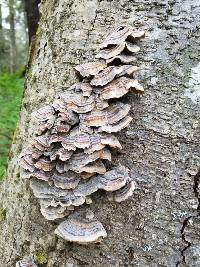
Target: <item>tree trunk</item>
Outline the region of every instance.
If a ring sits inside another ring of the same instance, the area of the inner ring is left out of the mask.
[[[199,130],[199,108],[198,104],[200,77],[199,51],[200,31],[198,24],[200,17],[200,1],[178,0],[147,1],[141,0],[104,1],[90,0],[47,0],[42,3],[42,18],[36,38],[31,50],[20,120],[10,154],[10,160],[6,178],[2,185],[0,198],[2,214],[0,241],[0,266],[7,267],[14,266],[15,261],[26,255],[33,254],[37,261],[49,267],[90,266],[104,267],[126,266],[155,267],[184,266],[195,267],[200,266],[199,195],[198,186],[199,180],[198,167],[200,163]],[[108,202],[102,193],[95,195],[91,208],[107,230],[109,236],[99,245],[83,246],[66,242],[54,235],[55,223],[47,222],[40,213],[38,204],[28,186],[29,182],[19,176],[18,156],[22,148],[32,135],[32,128],[30,124],[30,113],[47,103],[51,102],[57,94],[76,82],[75,74],[73,68],[76,64],[92,60],[99,44],[108,32],[124,24],[146,29],[148,33],[142,44],[141,51],[138,55],[138,65],[142,64],[138,77],[145,87],[145,94],[141,98],[130,95],[125,99],[132,107],[133,122],[129,128],[123,131],[118,137],[123,146],[122,152],[115,154],[114,161],[130,167],[139,186],[131,200],[118,205]]]
[[[25,46],[28,50],[29,38],[28,27],[27,16],[26,9],[25,4],[26,6],[26,2],[27,1],[23,0],[21,2],[21,11],[23,14],[23,22],[24,26],[25,38]]]
[[[2,17],[2,7],[0,3],[0,53],[2,53],[4,49],[3,50],[4,44],[4,36],[3,32]]]
[[[38,26],[39,16],[39,11],[38,4],[41,2],[38,0],[26,0],[25,3],[25,8],[27,19],[28,28],[29,42],[30,43],[32,38],[35,34]]]
[[[13,0],[9,0],[9,15],[10,33],[10,72],[13,73],[15,72],[17,65],[17,49],[16,44],[15,27],[15,15],[14,2]]]
[[[2,35],[2,28],[3,30],[2,23],[2,7],[0,3],[0,30]]]

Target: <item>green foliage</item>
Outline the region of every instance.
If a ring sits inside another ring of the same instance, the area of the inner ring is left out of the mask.
[[[2,30],[0,30],[0,72],[8,72],[9,70],[9,60],[8,60],[10,57],[10,49],[8,41],[4,38],[4,36],[2,32]]]
[[[19,73],[11,75],[12,74],[3,73],[5,74],[0,74],[0,180],[3,177],[7,163],[10,146],[12,142],[13,136],[17,121],[19,112],[23,89],[23,84],[24,80]]]

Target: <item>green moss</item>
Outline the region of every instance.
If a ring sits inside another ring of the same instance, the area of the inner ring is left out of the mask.
[[[30,79],[32,76],[32,72],[29,70],[27,74],[27,75]]]
[[[39,35],[41,32],[41,26],[39,25],[36,32],[36,35]],[[42,18],[41,17],[41,19],[42,19]],[[41,22],[40,21],[40,23],[41,23]]]
[[[42,264],[47,263],[48,256],[45,250],[41,249],[40,249],[36,250],[36,251],[34,255],[35,260],[37,264]]]
[[[2,208],[0,208],[0,222],[4,220],[5,220],[6,216],[6,209]]]

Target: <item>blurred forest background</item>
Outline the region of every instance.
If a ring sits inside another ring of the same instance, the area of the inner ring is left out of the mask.
[[[6,168],[9,155],[10,146],[14,137],[14,133],[19,114],[23,91],[24,79],[29,48],[30,43],[36,31],[39,18],[39,12],[38,5],[40,1],[36,0],[0,0],[0,180],[3,178]]]

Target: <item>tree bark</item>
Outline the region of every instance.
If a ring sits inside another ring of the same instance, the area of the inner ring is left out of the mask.
[[[0,3],[0,30],[1,32],[3,28],[2,25],[2,7]]]
[[[12,147],[7,175],[1,187],[0,200],[2,209],[6,215],[0,225],[0,266],[8,267],[14,266],[15,261],[26,255],[33,254],[37,261],[48,267],[91,266],[103,267],[118,266],[160,267],[183,266],[196,267],[200,265],[199,203],[199,179],[198,168],[200,163],[199,130],[199,109],[198,102],[200,78],[199,50],[200,30],[198,25],[200,17],[200,1],[158,0],[160,1],[129,0],[111,1],[85,0],[81,1],[45,0],[41,6],[42,18],[36,38],[31,50],[20,120]],[[146,29],[148,33],[142,44],[137,63],[142,66],[137,77],[145,86],[145,94],[141,98],[131,95],[125,98],[126,103],[132,104],[132,113],[134,120],[129,128],[123,131],[118,137],[123,146],[123,150],[115,155],[113,160],[130,168],[138,185],[132,199],[121,204],[114,204],[107,201],[102,192],[94,196],[91,208],[107,230],[108,236],[101,245],[83,246],[66,242],[54,235],[55,223],[47,222],[40,213],[38,204],[28,186],[29,181],[21,179],[19,171],[18,158],[23,146],[28,142],[33,134],[33,128],[30,122],[30,113],[54,99],[55,95],[65,90],[77,80],[73,68],[77,64],[93,60],[98,46],[107,33],[124,24]]]
[[[25,3],[25,9],[27,18],[28,30],[29,40],[29,44],[30,44],[32,37],[36,34],[37,26],[38,28],[39,15],[39,11],[38,4],[41,2],[38,0],[26,0]]]
[[[4,36],[3,32],[2,17],[2,7],[0,3],[0,53],[2,53],[4,49],[3,50],[4,46]]]
[[[15,27],[15,15],[14,2],[13,0],[9,0],[9,15],[10,33],[10,72],[13,73],[15,72],[17,65],[17,49],[16,44]]]

